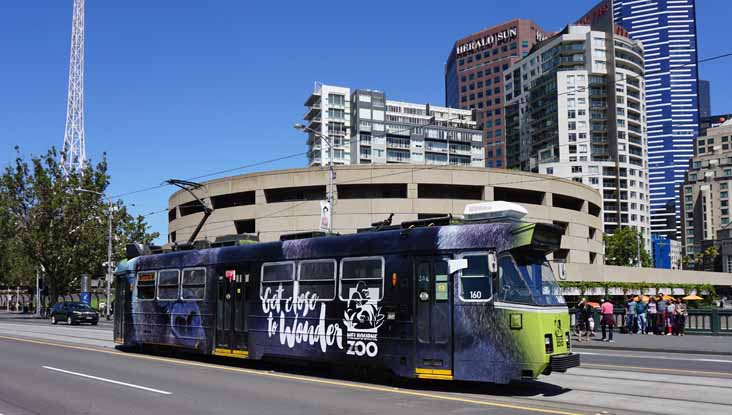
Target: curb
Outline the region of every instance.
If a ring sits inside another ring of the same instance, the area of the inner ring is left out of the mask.
[[[705,350],[706,351],[692,350],[669,349],[659,348],[624,347],[617,347],[601,345],[585,347],[587,346],[578,346],[572,343],[572,350],[576,350],[578,349],[587,351],[594,349],[608,350],[625,351],[654,352],[682,354],[716,355],[732,356],[732,351],[728,352],[717,352]]]

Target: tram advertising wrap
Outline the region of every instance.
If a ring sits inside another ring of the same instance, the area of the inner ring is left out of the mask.
[[[579,358],[570,348],[568,311],[545,255],[558,247],[560,231],[551,225],[515,222],[467,224],[389,230],[210,249],[183,251],[135,257],[117,267],[115,341],[128,346],[158,346],[179,347],[201,353],[252,359],[297,359],[391,371],[400,376],[450,380],[455,379],[504,383],[516,378],[533,378],[579,365]]]

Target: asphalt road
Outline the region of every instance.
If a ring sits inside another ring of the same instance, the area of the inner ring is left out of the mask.
[[[111,327],[52,326],[46,322],[18,322],[0,318],[0,414],[210,414],[321,414],[325,413],[452,414],[623,414],[732,414],[732,357],[665,353],[624,352],[600,350],[583,353],[583,366],[564,374],[553,374],[538,381],[499,385],[456,382],[423,382],[382,379],[357,380],[354,374],[333,373],[329,369],[286,366],[240,360],[178,358],[119,352],[111,347]]]

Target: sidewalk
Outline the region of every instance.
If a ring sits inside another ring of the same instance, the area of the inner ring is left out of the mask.
[[[573,335],[572,348],[586,350],[595,349],[624,350],[657,352],[703,354],[726,355],[732,355],[732,336],[717,336],[689,335],[681,337],[677,336],[646,335],[614,333],[614,343],[601,342],[601,333],[597,333],[595,337],[592,337],[590,342],[578,342]]]

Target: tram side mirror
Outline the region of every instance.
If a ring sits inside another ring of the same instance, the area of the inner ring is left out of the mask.
[[[469,268],[468,267],[468,262],[467,258],[463,258],[459,259],[452,259],[448,260],[448,274],[452,274],[458,271]]]
[[[498,272],[498,268],[497,257],[495,252],[489,252],[488,255],[488,269],[491,274],[494,274]]]

